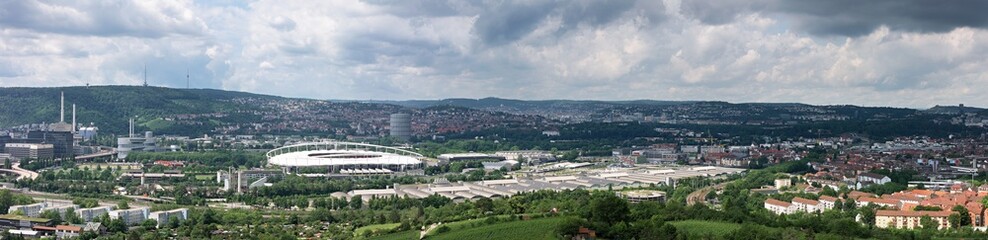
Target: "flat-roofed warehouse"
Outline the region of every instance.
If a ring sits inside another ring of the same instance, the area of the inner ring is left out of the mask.
[[[655,184],[675,185],[678,179],[693,177],[713,177],[743,172],[743,169],[716,167],[695,167],[697,168],[629,170],[596,172],[572,175],[549,176],[467,182],[436,184],[398,185],[385,189],[378,189],[356,190],[347,193],[347,197],[359,196],[366,201],[373,197],[386,197],[395,196],[400,197],[423,198],[433,195],[438,195],[457,201],[471,200],[484,197],[489,198],[509,197],[521,193],[548,190],[556,191],[572,189],[581,189],[598,190],[646,187]],[[664,194],[658,195],[642,195],[638,200],[645,201],[664,200]]]

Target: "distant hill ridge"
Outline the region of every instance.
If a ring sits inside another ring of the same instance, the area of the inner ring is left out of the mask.
[[[249,109],[253,107],[228,101],[235,98],[251,97],[256,98],[282,98],[280,97],[241,92],[207,89],[179,89],[159,87],[125,86],[82,86],[76,87],[29,88],[0,88],[0,116],[0,127],[7,127],[44,122],[49,123],[57,122],[59,115],[59,92],[65,93],[66,122],[71,122],[71,105],[76,103],[77,113],[77,121],[81,124],[95,122],[105,127],[126,128],[128,118],[136,116],[140,119],[157,117],[172,114],[191,114],[221,112],[239,109]]]

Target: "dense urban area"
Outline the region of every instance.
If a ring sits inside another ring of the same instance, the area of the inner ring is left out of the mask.
[[[632,101],[526,101],[490,98],[425,101],[349,101],[298,99],[214,90],[127,86],[0,89],[0,177],[0,226],[3,239],[40,238],[77,239],[615,239],[927,239],[986,238],[988,200],[988,110],[960,105],[924,109],[767,103]]]

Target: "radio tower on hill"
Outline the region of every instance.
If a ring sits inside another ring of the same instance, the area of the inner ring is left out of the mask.
[[[148,86],[147,79],[147,68],[145,63],[144,68],[144,79],[143,86],[146,87]]]

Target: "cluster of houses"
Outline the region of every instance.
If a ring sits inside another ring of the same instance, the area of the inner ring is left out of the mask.
[[[165,211],[150,212],[150,208],[116,209],[111,206],[101,206],[90,208],[81,208],[74,204],[51,202],[42,202],[33,204],[9,206],[8,214],[0,215],[0,229],[4,229],[10,234],[28,237],[36,237],[55,236],[60,239],[77,237],[86,232],[105,233],[106,229],[101,223],[93,221],[105,214],[112,219],[121,219],[128,227],[140,224],[147,220],[154,220],[159,228],[168,224],[172,220],[182,221],[188,218],[188,210],[183,208]],[[84,222],[81,224],[58,225],[52,219],[42,218],[42,212],[53,211],[58,213],[63,220],[69,211],[73,212]]]
[[[875,226],[881,228],[889,228],[912,229],[921,227],[921,219],[927,216],[937,223],[939,229],[943,229],[949,227],[948,217],[953,213],[952,209],[956,206],[963,206],[969,213],[973,227],[984,227],[988,225],[985,220],[985,208],[981,201],[988,193],[988,184],[975,189],[967,188],[958,184],[949,190],[938,191],[919,189],[908,190],[879,196],[874,194],[857,191],[852,191],[841,198],[822,195],[816,200],[796,197],[790,202],[769,198],[764,203],[764,208],[776,214],[791,214],[799,212],[809,213],[820,212],[837,207],[838,202],[844,203],[853,201],[857,207],[872,205],[879,207],[875,219]]]

